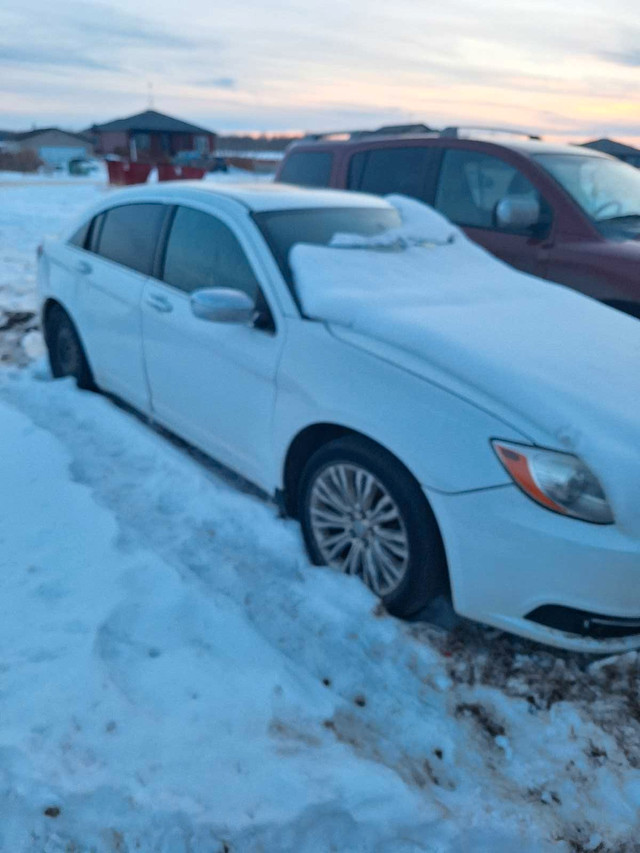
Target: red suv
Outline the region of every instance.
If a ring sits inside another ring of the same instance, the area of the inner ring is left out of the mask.
[[[404,133],[397,128],[307,137],[289,146],[275,180],[307,186],[349,189],[378,194],[399,193],[423,200],[461,227],[469,237],[506,262],[526,272],[569,286],[640,318],[640,170],[611,157],[580,147],[547,144],[535,137],[499,139],[461,138],[457,127],[438,132],[416,132],[414,126]]]

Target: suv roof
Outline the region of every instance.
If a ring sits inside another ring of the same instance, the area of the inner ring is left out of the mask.
[[[447,144],[454,140],[511,149],[526,156],[551,153],[590,154],[601,156],[601,152],[591,151],[585,152],[585,148],[575,145],[546,142],[538,136],[512,129],[486,128],[448,127],[441,131],[432,130],[425,125],[405,125],[407,126],[382,127],[377,130],[337,131],[324,134],[311,134],[295,141],[289,146],[289,150],[304,146],[313,147],[322,145],[331,148],[338,146],[347,148],[372,144],[406,141],[435,143],[439,140],[445,140]],[[462,132],[467,129],[475,131],[476,135],[465,136]]]

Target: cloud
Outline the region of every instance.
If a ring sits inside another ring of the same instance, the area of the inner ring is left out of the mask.
[[[80,67],[89,69],[112,70],[113,66],[95,60],[90,57],[66,49],[44,48],[37,46],[24,46],[2,45],[0,49],[0,63],[5,64],[74,67]]]
[[[199,43],[192,38],[169,32],[139,16],[101,2],[86,3],[69,0],[57,6],[54,16],[47,14],[49,10],[40,0],[25,0],[5,16],[0,13],[0,61],[3,65],[80,68],[102,71],[119,71],[125,68],[132,50],[170,51],[177,50],[182,52],[196,47]]]
[[[606,61],[612,62],[627,67],[636,68],[640,67],[640,48],[633,48],[626,51],[607,51],[599,53],[598,56]]]
[[[62,15],[58,20],[69,30],[77,33],[86,39],[94,37],[98,40],[111,46],[136,44],[154,47],[177,48],[191,48],[196,46],[196,41],[184,36],[168,32],[139,16],[122,10],[101,2],[76,2],[72,0],[61,8]]]
[[[211,78],[197,81],[195,85],[209,88],[230,89],[235,89],[237,86],[237,80],[232,77],[220,77],[216,78]]]
[[[573,0],[526,0],[514,15],[512,0],[449,0],[445,5],[419,4],[412,0],[282,0],[246,0],[238,5],[209,0],[56,0],[54,12],[50,0],[5,0],[0,5],[0,81],[6,114],[13,109],[36,119],[48,109],[96,121],[140,107],[147,81],[153,81],[158,109],[181,114],[186,107],[192,121],[226,128],[328,128],[423,120],[434,125],[467,121],[538,126],[542,131],[584,120],[585,128],[607,120],[633,123],[634,74],[640,63],[636,0],[583,0],[578,21]],[[554,111],[552,121],[543,111]]]

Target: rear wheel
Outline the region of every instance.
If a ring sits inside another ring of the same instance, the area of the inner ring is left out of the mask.
[[[78,387],[85,389],[95,389],[95,385],[91,371],[79,337],[73,323],[67,313],[58,305],[54,305],[49,310],[47,317],[45,334],[52,374],[56,378],[71,376],[75,377]]]
[[[372,442],[353,435],[330,442],[310,457],[302,475],[299,494],[300,519],[307,548],[314,563],[329,566],[358,577],[382,600],[389,611],[399,616],[409,616],[424,607],[428,601],[447,588],[446,560],[437,522],[419,485],[406,469],[390,454]]]

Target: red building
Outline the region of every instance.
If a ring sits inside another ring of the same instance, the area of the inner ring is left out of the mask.
[[[87,133],[93,139],[96,153],[101,155],[116,154],[134,161],[151,162],[167,161],[181,152],[196,152],[204,158],[215,152],[216,134],[206,129],[172,117],[153,110],[148,110],[138,114],[91,127]]]

